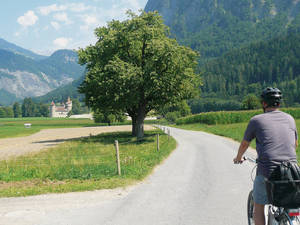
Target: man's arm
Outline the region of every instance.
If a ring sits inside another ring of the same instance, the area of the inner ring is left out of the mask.
[[[243,162],[242,158],[244,153],[245,153],[248,148],[250,144],[251,143],[245,140],[243,140],[240,145],[239,148],[236,158],[233,159],[234,163],[239,163]]]

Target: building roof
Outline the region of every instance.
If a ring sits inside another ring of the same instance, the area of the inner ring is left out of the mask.
[[[56,107],[55,111],[58,112],[68,112],[68,110],[64,107]]]

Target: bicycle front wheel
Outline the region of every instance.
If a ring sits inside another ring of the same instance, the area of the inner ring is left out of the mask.
[[[254,207],[253,190],[252,192],[251,190],[248,196],[247,207],[248,224],[249,225],[254,225],[254,219],[253,215]]]

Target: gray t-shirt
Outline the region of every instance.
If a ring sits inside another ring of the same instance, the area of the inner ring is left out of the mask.
[[[283,161],[291,160],[297,162],[297,159],[295,149],[295,143],[298,138],[296,126],[294,118],[290,115],[278,110],[268,112],[258,115],[254,116],[250,121],[244,135],[244,140],[250,142],[256,137],[256,148],[258,156],[258,163],[257,174],[269,177],[269,176],[273,169]]]

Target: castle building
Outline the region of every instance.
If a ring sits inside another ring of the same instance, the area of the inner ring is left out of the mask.
[[[72,100],[71,102],[70,97],[68,97],[68,99],[66,103],[62,103],[60,106],[56,106],[53,100],[50,106],[50,117],[62,118],[66,118],[68,115],[68,114],[72,109]]]

